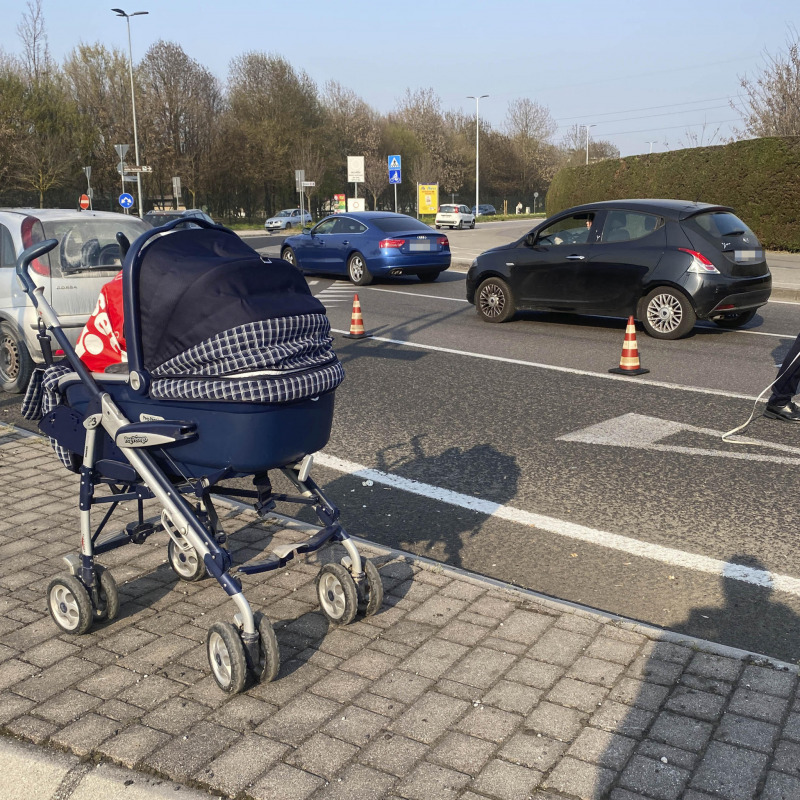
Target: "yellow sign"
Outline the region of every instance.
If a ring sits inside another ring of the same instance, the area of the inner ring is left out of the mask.
[[[438,184],[426,185],[422,184],[418,184],[418,212],[420,215],[425,214],[436,214],[438,207]]]

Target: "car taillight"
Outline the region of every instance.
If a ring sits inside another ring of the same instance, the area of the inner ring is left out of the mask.
[[[32,245],[42,241],[41,237],[34,238],[34,229],[39,221],[36,217],[26,216],[22,223],[21,229],[23,248],[26,249]],[[44,263],[39,259],[34,259],[30,265],[34,272],[45,277],[50,277],[50,271],[49,264]]]
[[[388,248],[401,248],[405,243],[405,239],[384,239],[379,242],[379,246],[381,249]]]
[[[437,213],[440,213],[441,211],[441,206],[437,207]]]
[[[441,247],[445,249],[449,249],[449,241],[447,237],[445,236],[441,236],[437,238],[437,242]]]
[[[687,270],[687,272],[703,274],[720,274],[718,270],[709,259],[699,252],[685,248],[677,248],[681,251],[690,254],[693,258],[692,263]]]

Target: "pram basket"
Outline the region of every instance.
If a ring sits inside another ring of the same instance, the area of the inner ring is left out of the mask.
[[[95,561],[95,556],[129,543],[140,544],[158,529],[169,534],[168,561],[180,579],[189,581],[214,576],[237,607],[232,622],[215,622],[208,631],[207,654],[213,676],[222,690],[233,693],[243,690],[249,672],[262,682],[276,678],[280,667],[277,640],[268,617],[251,609],[238,576],[278,569],[297,555],[313,551],[332,541],[341,544],[347,553],[340,563],[324,564],[316,580],[322,612],[334,626],[350,623],[358,612],[372,615],[382,606],[383,588],[376,567],[362,556],[339,521],[339,511],[309,475],[314,454],[328,442],[333,416],[335,387],[344,375],[333,351],[325,312],[295,268],[283,261],[263,259],[228,229],[195,219],[196,228],[178,229],[180,219],[141,235],[131,246],[118,235],[125,256],[122,271],[127,373],[93,373],[84,364],[62,330],[57,315],[28,273],[30,263],[57,245],[55,238],[31,246],[17,259],[17,276],[40,314],[40,341],[47,366],[45,381],[59,401],[47,407],[40,424],[66,463],[80,474],[80,551],[65,557],[70,574],[52,579],[46,597],[55,624],[68,633],[85,633],[95,621],[112,620],[119,610],[118,590],[111,573]],[[249,499],[262,519],[270,519],[278,501],[314,507],[320,526],[297,525],[311,535],[298,543],[276,546],[267,558],[234,568],[211,494]],[[99,536],[118,503],[136,500],[139,517],[115,535]],[[278,468],[294,485],[296,494],[275,494],[267,472]],[[158,521],[144,519],[143,502],[154,498],[162,508]],[[230,478],[253,477],[253,490],[221,484]],[[50,335],[65,354],[64,362],[52,364]],[[93,507],[104,504],[110,507],[95,529],[92,519]]]

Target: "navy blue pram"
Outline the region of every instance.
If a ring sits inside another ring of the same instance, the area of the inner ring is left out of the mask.
[[[130,543],[141,543],[157,530],[167,531],[169,562],[180,579],[194,581],[210,573],[238,606],[232,622],[215,622],[208,632],[207,653],[214,678],[225,692],[241,692],[249,670],[261,681],[273,680],[280,668],[276,636],[267,617],[250,609],[237,573],[252,574],[280,568],[296,555],[313,551],[332,540],[340,543],[348,554],[340,563],[324,564],[316,581],[322,612],[335,625],[350,623],[358,612],[373,614],[381,607],[383,590],[377,569],[361,555],[338,521],[339,511],[309,476],[313,455],[327,443],[332,425],[335,389],[344,373],[333,351],[325,308],[311,294],[300,273],[285,261],[264,259],[230,230],[197,220],[197,228],[178,228],[180,219],[141,235],[132,245],[117,235],[124,253],[123,292],[127,371],[90,373],[66,338],[57,316],[28,274],[28,264],[57,245],[54,239],[29,247],[17,261],[17,275],[40,313],[40,340],[47,365],[43,381],[48,390],[40,425],[67,466],[80,473],[81,554],[65,556],[71,574],[53,579],[48,589],[48,605],[54,621],[67,633],[85,633],[95,620],[113,620],[120,605],[112,574],[95,562],[95,556]],[[279,501],[313,507],[321,523],[307,540],[276,547],[266,559],[234,569],[211,494],[250,499],[261,518],[269,518]],[[99,537],[118,503],[136,500],[139,519],[120,532]],[[279,468],[297,489],[297,495],[274,494],[267,471]],[[162,508],[159,521],[144,520],[143,502],[154,497]],[[100,503],[111,506],[96,529],[92,528],[91,509]],[[220,483],[243,476],[254,478],[252,491]],[[52,364],[50,334],[67,355],[63,362]]]

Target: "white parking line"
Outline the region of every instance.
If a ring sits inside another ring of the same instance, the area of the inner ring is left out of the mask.
[[[323,453],[317,453],[314,462],[333,470],[448,504],[564,537],[611,549],[666,564],[785,592],[800,597],[800,578],[769,572],[622,536],[496,503],[376,470]]]

